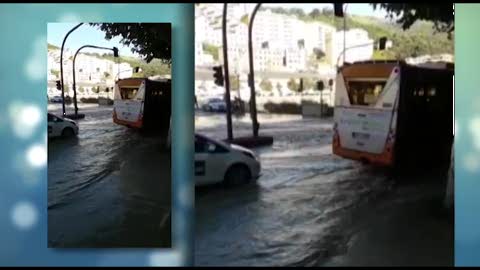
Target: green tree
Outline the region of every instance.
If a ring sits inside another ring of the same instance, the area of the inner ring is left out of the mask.
[[[111,75],[107,72],[104,72],[104,78],[109,78],[110,76]]]
[[[272,91],[273,87],[271,81],[267,79],[262,79],[262,81],[260,83],[260,88],[265,91],[269,91],[268,92]]]
[[[218,60],[219,58],[219,47],[216,46],[205,42],[205,43],[202,44],[202,47],[204,52],[209,54],[212,55],[214,60]]]
[[[80,86],[79,88],[79,92],[82,93],[86,92],[85,91],[84,87]]]
[[[412,3],[379,3],[372,4],[376,10],[377,7],[384,8],[387,12],[387,16],[391,18],[397,17],[397,23],[400,23],[404,29],[408,29],[416,22],[420,20],[425,20],[432,21],[436,30],[441,32],[445,32],[451,34],[454,30],[454,20],[453,7],[452,3],[446,4],[445,3],[432,5],[421,3],[422,4]]]
[[[287,86],[291,91],[298,92],[299,90],[299,84],[294,78],[290,78],[288,82],[287,81]]]
[[[95,86],[93,87],[92,88],[92,92],[97,94],[101,91],[100,90],[99,86]]]
[[[123,45],[131,47],[132,52],[137,53],[142,56],[147,63],[151,62],[155,58],[160,59],[169,64],[171,63],[171,27],[170,23],[90,23],[90,25],[96,26],[105,33],[105,38],[109,40],[116,36],[122,37],[120,41]]]
[[[316,8],[312,10],[309,14],[310,17],[315,19],[316,18],[320,16],[321,14],[320,10]]]

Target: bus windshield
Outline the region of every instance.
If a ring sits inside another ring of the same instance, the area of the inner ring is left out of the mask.
[[[348,81],[348,85],[347,90],[351,105],[371,106],[375,104],[381,94],[382,93],[386,83],[386,80],[377,81]]]

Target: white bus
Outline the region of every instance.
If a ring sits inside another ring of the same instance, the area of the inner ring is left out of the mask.
[[[333,153],[339,156],[378,165],[390,166],[405,165],[423,166],[431,161],[448,162],[453,138],[452,124],[453,120],[453,77],[454,73],[452,64],[442,63],[413,65],[397,61],[366,61],[345,65],[339,70],[336,80],[333,138]]]
[[[171,83],[170,79],[129,78],[116,81],[114,93],[114,98],[113,121],[118,124],[134,128],[143,129],[161,129],[167,132],[170,126],[171,106]]]

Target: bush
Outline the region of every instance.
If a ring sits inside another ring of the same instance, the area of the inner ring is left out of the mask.
[[[289,114],[301,114],[302,112],[302,108],[300,104],[286,102],[282,103],[278,103],[266,102],[264,106],[265,110],[270,113]]]
[[[89,97],[91,98],[82,98],[79,100],[83,103],[98,103],[98,98],[93,98]]]

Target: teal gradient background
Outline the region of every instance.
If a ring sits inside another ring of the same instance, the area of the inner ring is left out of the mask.
[[[479,72],[480,56],[480,4],[455,4],[455,75],[455,119],[456,123],[455,144],[455,258],[456,266],[480,266],[480,161],[480,76]]]
[[[0,265],[19,266],[150,266],[193,265],[194,197],[193,172],[193,147],[194,25],[194,4],[1,4],[0,9],[0,31],[1,35],[0,50],[0,202]],[[152,249],[109,249],[55,250],[47,248],[47,167],[45,163],[47,144],[46,112],[47,108],[46,94],[47,84],[47,26],[48,22],[170,22],[172,26],[172,79],[173,83],[172,136],[172,182],[173,186],[172,229],[173,249],[158,250]],[[22,120],[23,116],[39,115],[38,121]]]

